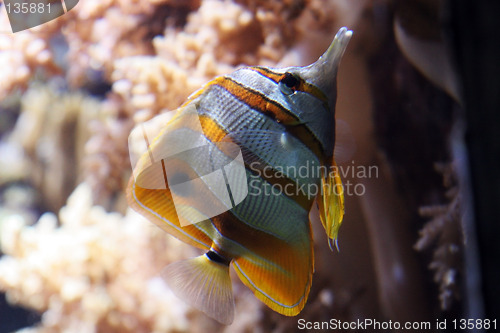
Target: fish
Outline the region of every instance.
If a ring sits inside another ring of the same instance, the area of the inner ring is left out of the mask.
[[[188,244],[203,250],[204,254],[167,265],[160,275],[180,299],[227,326],[233,322],[235,309],[230,270],[231,265],[240,279],[266,306],[283,315],[296,316],[304,308],[310,291],[314,269],[313,238],[309,216],[315,202],[331,248],[338,247],[338,234],[344,215],[344,200],[342,184],[334,156],[335,132],[336,76],[341,59],[353,33],[344,27],[338,31],[326,52],[313,64],[303,67],[274,68],[257,66],[240,68],[230,74],[217,77],[192,94],[180,108],[170,115],[162,114],[135,128],[128,137],[133,173],[127,186],[127,199],[130,206],[169,234]]]

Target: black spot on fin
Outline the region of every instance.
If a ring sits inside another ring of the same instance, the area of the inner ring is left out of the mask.
[[[222,256],[216,252],[212,250],[209,250],[205,255],[212,261],[217,262],[215,263],[223,264],[229,266],[231,260],[226,258]]]

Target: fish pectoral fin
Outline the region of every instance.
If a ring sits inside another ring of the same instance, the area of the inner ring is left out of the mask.
[[[205,254],[198,257],[175,262],[165,267],[162,273],[162,277],[170,287],[176,296],[188,303],[190,305],[202,311],[210,317],[225,325],[232,324],[234,317],[234,300],[229,272],[229,266],[223,263],[219,263],[209,259]]]
[[[322,195],[317,197],[320,218],[329,239],[329,244],[332,251],[332,243],[334,243],[338,251],[338,244],[337,242],[338,232],[343,220],[344,212],[344,195],[343,188],[338,169],[338,168],[334,160],[332,163],[333,168],[331,172],[321,177]]]

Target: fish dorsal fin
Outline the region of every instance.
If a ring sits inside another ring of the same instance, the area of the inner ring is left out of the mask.
[[[225,325],[232,324],[234,317],[234,300],[228,265],[215,262],[206,257],[206,254],[198,257],[172,263],[165,268],[162,273],[162,277],[170,287],[175,295],[192,306],[202,311],[212,318]]]
[[[210,248],[211,241],[206,228],[209,218],[230,208],[231,202],[223,176],[217,173],[213,176],[212,169],[224,164],[228,157],[202,135],[203,131],[196,110],[196,105],[186,105],[168,117],[164,114],[136,127],[129,136],[130,156],[134,171],[127,188],[127,198],[130,206],[148,218],[164,230],[188,244],[207,250]]]
[[[322,175],[321,179],[322,193],[317,198],[320,218],[329,240],[330,249],[333,249],[332,244],[333,242],[338,249],[338,244],[337,242],[338,232],[342,222],[344,214],[344,195],[343,188],[338,168],[333,158],[332,161],[330,170],[327,175]]]

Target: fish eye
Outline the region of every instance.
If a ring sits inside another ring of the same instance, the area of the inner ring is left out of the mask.
[[[282,93],[286,95],[290,95],[294,93],[294,88],[295,88],[299,85],[300,81],[295,75],[289,72],[286,72],[279,82],[279,87]]]

